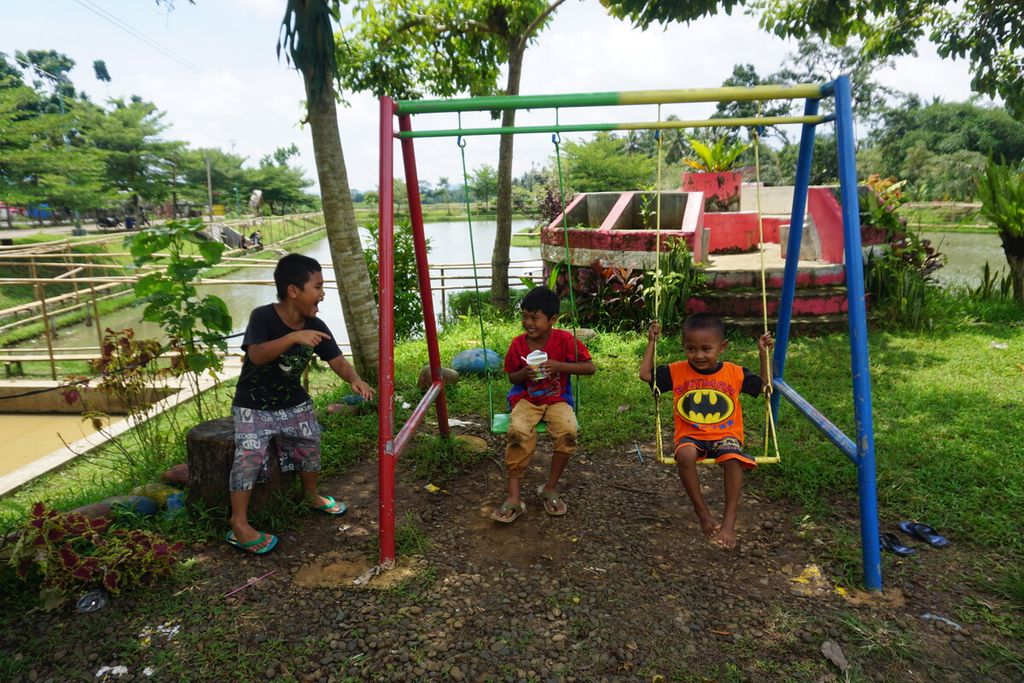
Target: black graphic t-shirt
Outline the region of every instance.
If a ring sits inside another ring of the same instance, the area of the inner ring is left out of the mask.
[[[309,400],[309,394],[302,388],[301,377],[314,352],[326,363],[341,355],[341,351],[332,336],[313,348],[300,344],[293,345],[273,361],[258,366],[245,355],[233,402],[233,406],[263,410],[275,410],[293,407]],[[246,329],[241,348],[245,352],[249,346],[264,343],[287,335],[295,330],[283,322],[272,304],[254,308]],[[331,335],[330,331],[324,322],[317,318],[306,318],[304,329],[312,329]]]

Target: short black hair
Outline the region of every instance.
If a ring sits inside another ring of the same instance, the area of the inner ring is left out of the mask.
[[[714,314],[706,312],[700,312],[689,315],[684,321],[683,326],[683,335],[696,331],[708,331],[716,333],[720,338],[725,339],[725,325],[723,320],[718,316]]]
[[[548,288],[543,286],[537,286],[530,290],[523,298],[520,303],[520,310],[534,312],[538,311],[543,313],[549,318],[553,317],[560,312],[560,298],[555,292]]]
[[[322,272],[322,267],[316,259],[300,254],[291,253],[283,257],[278,261],[274,271],[274,278],[278,299],[282,301],[288,297],[288,286],[293,285],[302,290],[313,273]]]

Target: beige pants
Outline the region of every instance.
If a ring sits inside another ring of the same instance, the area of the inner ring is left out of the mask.
[[[535,405],[523,399],[516,403],[511,413],[507,435],[505,460],[508,478],[522,478],[535,452],[537,436],[536,426],[542,419],[546,423],[548,430],[554,441],[553,452],[568,457],[575,451],[577,442],[577,426],[575,413],[566,402],[544,405]]]

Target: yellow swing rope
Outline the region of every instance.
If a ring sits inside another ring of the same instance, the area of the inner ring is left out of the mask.
[[[763,220],[761,197],[760,156],[759,158],[760,136],[759,128],[755,127],[754,131],[755,163],[755,187],[758,223],[763,331],[769,333],[767,307],[767,285]],[[766,409],[765,414],[765,434],[763,455],[756,458],[757,464],[769,464],[781,462],[781,458],[778,446],[776,427],[771,402],[773,388],[770,379],[764,388]],[[660,135],[658,141],[657,197],[656,204],[656,252],[657,256],[655,274],[655,317],[660,311],[660,228],[662,143]],[[675,464],[675,457],[664,455],[660,407],[660,393],[655,382],[653,392],[655,398],[656,450],[658,462],[665,464]],[[652,372],[656,372],[657,349],[656,345]],[[774,456],[769,456],[769,442],[774,447]],[[758,100],[758,116],[760,119],[762,102]],[[706,459],[701,463],[712,464],[714,460]],[[661,114],[659,104],[658,111],[658,121]]]
[[[767,306],[767,296],[764,229],[761,200],[761,185],[759,152],[760,144],[760,127],[755,127],[753,133],[755,149],[755,187],[758,223],[762,306],[763,332],[769,333]],[[776,427],[772,409],[772,396],[773,388],[771,379],[772,373],[769,358],[769,380],[763,389],[765,396],[765,431],[763,456],[757,459],[758,464],[775,463],[780,462],[780,452],[778,447]],[[774,448],[774,456],[769,456],[769,440]],[[758,100],[758,117],[761,117],[762,102]]]

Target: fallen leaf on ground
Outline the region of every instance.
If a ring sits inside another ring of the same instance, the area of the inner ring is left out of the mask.
[[[842,650],[838,644],[831,640],[827,640],[822,643],[821,650],[822,654],[842,672],[847,672],[850,666]]]

